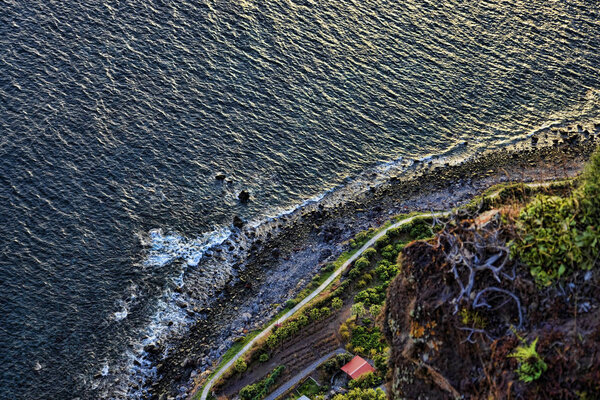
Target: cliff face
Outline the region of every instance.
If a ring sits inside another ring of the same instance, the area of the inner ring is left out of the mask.
[[[577,399],[598,398],[600,391],[600,277],[597,268],[587,271],[576,271],[552,285],[541,288],[524,265],[509,256],[509,241],[519,234],[511,218],[519,213],[514,206],[486,212],[475,220],[456,217],[431,240],[415,242],[405,248],[398,260],[402,270],[389,287],[386,304],[384,328],[391,349],[388,391],[392,399],[436,399],[459,398],[487,399],[522,398],[570,398]]]

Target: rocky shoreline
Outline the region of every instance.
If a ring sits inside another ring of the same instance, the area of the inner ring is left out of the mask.
[[[519,180],[524,181],[555,179],[576,175],[584,162],[600,140],[600,124],[593,124],[588,127],[577,125],[566,128],[550,128],[540,131],[527,142],[513,148],[489,153],[454,165],[425,162],[417,163],[401,176],[391,177],[384,183],[367,187],[350,195],[341,191],[255,227],[247,225],[235,228],[230,239],[208,253],[208,260],[231,262],[231,270],[223,274],[213,287],[205,289],[208,307],[188,309],[189,315],[196,320],[186,334],[175,343],[146,345],[145,351],[149,360],[155,367],[157,379],[151,382],[144,397],[160,399],[181,399],[189,397],[199,376],[207,373],[235,339],[260,326],[281,309],[283,303],[301,290],[325,263],[332,261],[346,248],[346,242],[359,231],[380,225],[394,215],[414,211],[444,210],[461,204],[496,183]],[[187,279],[183,292],[201,282],[191,274],[191,279]]]

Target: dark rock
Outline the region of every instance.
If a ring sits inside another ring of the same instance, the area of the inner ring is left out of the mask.
[[[158,345],[154,344],[149,344],[144,347],[144,351],[150,354],[157,354],[160,352],[160,348]]]
[[[272,254],[274,258],[279,258],[281,253],[279,249],[280,248],[275,248],[272,250]]]
[[[223,173],[219,173],[215,175],[215,179],[219,181],[224,181],[226,177],[227,176]]]
[[[537,145],[538,141],[538,138],[534,136],[532,136],[531,139],[532,146],[533,144],[534,146]]]
[[[243,203],[245,203],[249,201],[250,197],[250,193],[246,190],[242,190],[238,195],[238,199]]]
[[[243,219],[236,215],[236,216],[233,217],[233,226],[239,229],[242,229],[244,225],[244,223]]]
[[[332,254],[332,253],[331,249],[324,249],[320,254],[319,258],[319,262],[323,261],[330,257]]]

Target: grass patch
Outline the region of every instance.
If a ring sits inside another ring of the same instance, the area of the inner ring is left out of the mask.
[[[321,388],[314,379],[313,379],[309,377],[297,390],[299,396],[300,396],[304,395],[310,398],[315,395],[319,394],[321,390]]]
[[[511,243],[511,254],[527,264],[533,277],[540,286],[548,286],[557,279],[579,270],[590,270],[597,264],[600,251],[600,166],[600,152],[596,151],[592,156],[578,182],[578,186],[567,196],[551,196],[539,194],[522,210],[516,223],[518,237]]]

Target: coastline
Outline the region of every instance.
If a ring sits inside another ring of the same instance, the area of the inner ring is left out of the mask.
[[[454,165],[419,162],[401,176],[392,176],[384,183],[366,188],[350,197],[342,190],[332,193],[318,202],[309,202],[305,206],[271,219],[257,227],[248,225],[233,234],[233,240],[243,241],[248,248],[247,258],[238,260],[234,265],[235,274],[233,279],[229,278],[222,289],[215,288],[216,295],[210,306],[190,314],[197,319],[187,333],[176,342],[147,349],[147,358],[155,367],[156,379],[148,389],[149,398],[165,398],[167,394],[176,398],[187,398],[197,376],[212,368],[213,363],[219,359],[235,339],[262,325],[280,311],[283,307],[271,305],[284,302],[300,291],[321,266],[334,259],[348,248],[346,241],[359,231],[379,226],[395,215],[413,211],[438,211],[462,204],[496,183],[518,180],[524,181],[557,179],[576,175],[597,142],[598,132],[591,135],[540,146],[527,146],[485,154]]]

